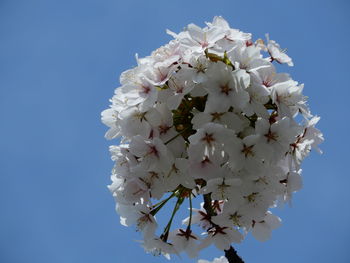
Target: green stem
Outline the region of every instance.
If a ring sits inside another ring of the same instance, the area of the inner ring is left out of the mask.
[[[189,128],[188,126],[187,128],[186,128],[173,137],[169,139],[169,140],[164,143],[166,145],[181,135],[186,132]]]
[[[180,207],[184,199],[183,197],[178,197],[178,199],[175,205],[170,219],[168,223],[163,232],[162,237],[163,241],[166,242],[168,237],[172,222],[176,213]]]
[[[170,196],[162,201],[155,205],[154,204],[155,208],[149,213],[154,216],[169,200],[175,196],[175,192],[173,192]]]

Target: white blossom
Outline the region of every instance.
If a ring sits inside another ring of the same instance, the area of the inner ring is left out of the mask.
[[[214,260],[213,261],[201,260],[203,259],[198,260],[198,262],[196,263],[228,263],[228,261],[226,257],[222,256],[219,258],[214,258]]]
[[[271,234],[271,230],[272,230],[280,226],[281,221],[279,217],[276,216],[271,214],[271,212],[267,212],[267,213],[263,220],[254,223],[252,227],[252,233],[255,238],[260,241],[265,241],[269,239]]]
[[[267,48],[268,51],[271,57],[271,61],[275,60],[279,63],[285,63],[289,66],[293,66],[294,65],[291,58],[285,53],[285,50],[283,50],[279,47],[281,46],[273,40],[270,40],[268,34],[266,34],[266,37],[268,41]]]
[[[199,237],[195,234],[189,229],[186,230],[182,229],[177,229],[175,230],[169,234],[169,237],[172,241],[172,243],[174,247],[177,252],[185,251],[191,258],[197,257],[198,253],[198,245]]]
[[[204,88],[208,91],[208,99],[205,110],[207,112],[215,111],[220,112],[227,111],[230,107],[234,107],[240,109],[244,107],[249,100],[249,94],[244,90],[248,87],[250,79],[249,75],[244,71],[238,69],[232,72],[232,68],[221,62],[211,63],[206,73],[208,77],[208,81],[203,84]]]
[[[216,226],[208,230],[206,238],[204,239],[203,240],[199,246],[200,250],[212,244],[214,244],[218,249],[223,250],[228,250],[232,242],[233,243],[239,243],[243,240],[243,236],[237,229],[226,226]]]

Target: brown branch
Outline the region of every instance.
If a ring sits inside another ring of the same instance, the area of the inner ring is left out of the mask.
[[[244,263],[244,262],[240,256],[238,255],[236,250],[231,246],[230,246],[229,250],[225,250],[225,256],[228,260],[229,263]]]

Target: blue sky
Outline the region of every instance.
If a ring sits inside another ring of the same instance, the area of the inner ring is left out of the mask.
[[[295,79],[305,84],[304,93],[308,96],[312,112],[322,117],[318,127],[324,132],[326,140],[322,147],[324,155],[312,154],[303,164],[304,188],[294,196],[293,207],[274,210],[283,220],[282,227],[274,231],[271,241],[260,243],[250,236],[236,249],[247,263],[260,262],[319,262],[349,263],[350,217],[349,126],[349,82],[350,2],[346,0],[242,1],[231,0],[223,1],[160,1],[72,0],[50,1],[0,0],[0,175],[0,263],[46,263],[143,262],[147,263],[168,262],[163,258],[146,255],[135,241],[140,237],[133,229],[120,226],[118,217],[114,211],[114,202],[106,187],[112,165],[108,151],[109,142],[103,138],[106,128],[100,122],[100,112],[108,106],[109,100],[118,84],[120,73],[136,64],[134,54],[145,56],[171,39],[164,31],[168,28],[176,32],[192,22],[202,26],[216,15],[223,15],[233,27],[252,33],[255,39],[270,33],[270,37],[288,49],[288,53],[294,60],[295,68],[283,67]],[[211,259],[223,253],[211,247],[201,254],[201,258]],[[195,262],[185,257],[174,258],[173,262]]]

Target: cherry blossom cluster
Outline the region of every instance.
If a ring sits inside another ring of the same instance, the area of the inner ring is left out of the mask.
[[[121,224],[125,226],[135,226],[143,235],[142,244],[146,251],[167,256],[184,252],[195,258],[200,250],[212,244],[222,250],[227,250],[232,243],[240,243],[248,232],[262,242],[270,237],[271,231],[280,225],[280,218],[272,214],[270,209],[281,203],[290,201],[294,192],[300,189],[302,185],[300,164],[312,148],[320,152],[317,145],[323,141],[322,133],[315,127],[320,118],[311,114],[307,104],[307,98],[302,94],[303,85],[292,79],[289,74],[276,72],[275,63],[293,66],[292,60],[273,39],[252,41],[251,34],[232,29],[222,17],[216,17],[203,28],[190,24],[181,33],[168,32],[174,39],[145,58],[137,58],[137,66],[122,73],[120,78],[121,86],[116,89],[109,109],[102,112],[102,120],[109,128],[105,136],[109,139],[120,139],[120,145],[109,147],[115,165],[112,171],[110,190],[115,198]],[[167,210],[168,218],[167,224],[158,228],[157,215],[161,210]],[[178,219],[178,211],[182,208],[187,214],[186,218]],[[193,200],[204,201],[195,209]]]

